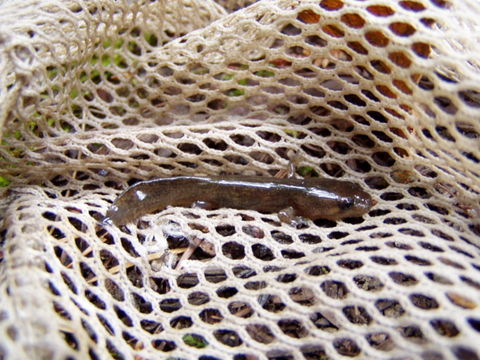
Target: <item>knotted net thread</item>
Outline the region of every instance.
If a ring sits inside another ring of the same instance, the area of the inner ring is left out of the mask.
[[[352,358],[385,359],[479,359],[480,305],[479,179],[480,173],[479,6],[475,0],[381,0],[253,1],[43,1],[5,1],[0,7],[0,109],[3,139],[0,149],[2,199],[0,329],[0,358],[71,359],[331,359]],[[252,174],[270,176],[285,168],[291,151],[298,155],[297,172],[299,176],[320,176],[358,182],[378,203],[364,218],[335,222],[318,220],[296,228],[279,222],[276,215],[230,209],[170,208],[123,227],[99,225],[109,205],[121,191],[138,180],[178,175]],[[200,245],[189,258],[176,263],[190,241]]]

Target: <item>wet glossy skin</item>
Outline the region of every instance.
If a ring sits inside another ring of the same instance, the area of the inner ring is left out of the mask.
[[[314,220],[319,218],[337,220],[348,217],[358,217],[368,212],[374,203],[369,194],[362,190],[359,185],[349,182],[327,179],[316,178],[298,179],[293,178],[281,179],[265,177],[251,176],[194,177],[184,176],[180,177],[162,178],[137,183],[122,193],[115,201],[108,211],[106,216],[116,225],[122,225],[133,221],[143,215],[164,209],[168,206],[175,206],[188,207],[197,202],[203,202],[204,207],[213,208],[230,208],[255,210],[268,213],[279,212],[289,207],[294,208],[294,214]]]

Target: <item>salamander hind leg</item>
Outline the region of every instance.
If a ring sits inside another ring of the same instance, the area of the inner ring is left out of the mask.
[[[194,202],[191,204],[192,208],[198,208],[206,210],[212,210],[220,208],[216,204],[212,202],[202,201],[199,200]]]

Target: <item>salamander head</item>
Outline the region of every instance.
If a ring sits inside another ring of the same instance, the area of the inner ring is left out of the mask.
[[[304,194],[306,196],[296,198],[295,205],[295,209],[299,215],[312,219],[323,219],[338,220],[351,217],[360,217],[369,211],[372,206],[376,203],[369,194],[362,190],[360,186],[352,183],[342,182],[337,182],[327,191],[324,189],[312,188]]]
[[[129,222],[129,219],[128,214],[126,214],[124,210],[120,209],[119,207],[114,204],[115,205],[111,205],[107,211],[105,219],[103,221],[104,224],[111,225],[112,223],[118,226],[119,225],[123,225]]]
[[[342,213],[341,218],[353,217],[357,217],[361,216],[369,211],[371,207],[375,204],[375,202],[370,195],[362,191],[362,194],[356,194],[352,196],[348,197],[344,197],[337,200],[337,204],[340,215]]]

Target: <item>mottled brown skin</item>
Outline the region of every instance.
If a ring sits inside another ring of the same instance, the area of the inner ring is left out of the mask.
[[[362,190],[360,186],[350,182],[318,178],[297,179],[293,178],[282,179],[256,176],[239,176],[199,177],[179,176],[181,177],[163,178],[137,183],[122,193],[115,201],[108,211],[106,216],[116,225],[122,225],[133,221],[145,214],[165,209],[168,206],[175,206],[188,207],[197,202],[204,202],[210,208],[222,208],[249,209],[267,213],[278,212],[290,207],[294,209],[294,214],[314,220],[319,218],[334,220],[350,217],[358,217],[363,215],[372,207],[374,203],[369,194]]]

